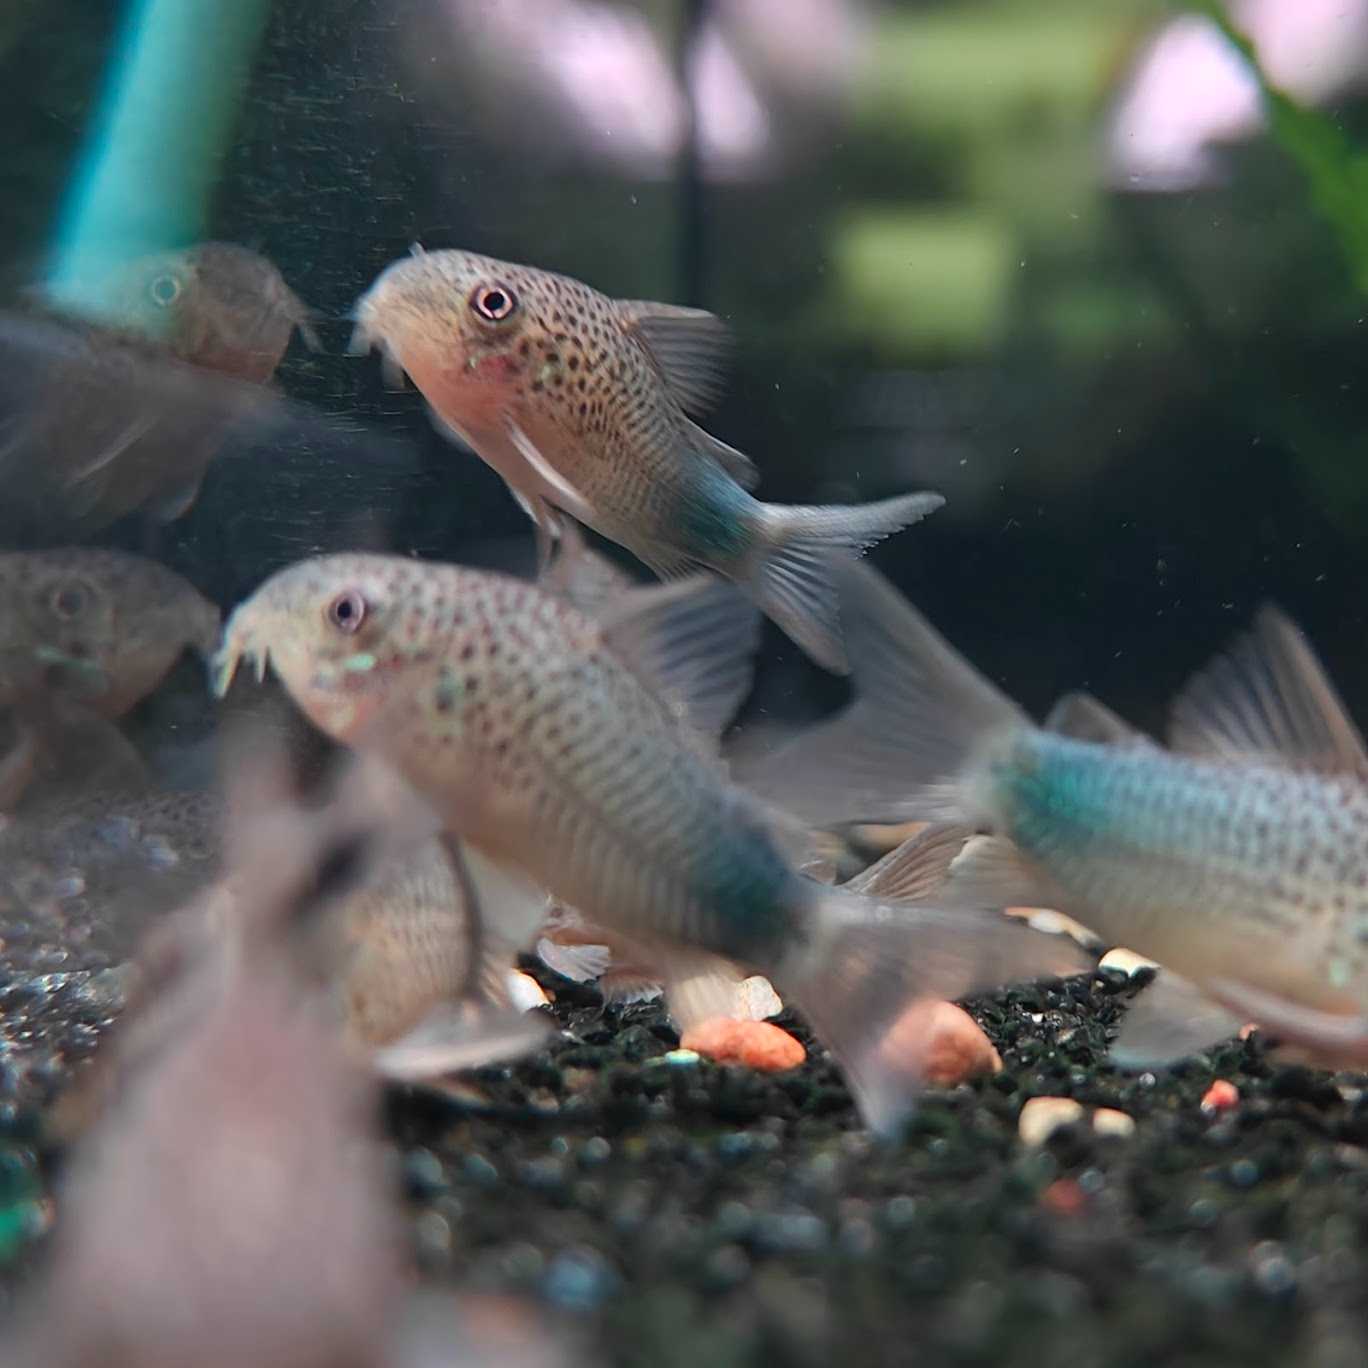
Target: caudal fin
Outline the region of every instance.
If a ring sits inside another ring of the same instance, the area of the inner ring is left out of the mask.
[[[912,1107],[922,1082],[922,1054],[901,1037],[897,1025],[918,1002],[952,1000],[1012,982],[1058,977],[1092,970],[1094,960],[1069,937],[1041,934],[992,912],[882,902],[838,889],[817,889],[813,935],[778,977],[780,990],[797,1005],[841,1066],[864,1119],[871,1129],[887,1136],[895,1132]]]
[[[941,495],[924,491],[860,506],[815,506],[761,505],[760,540],[742,574],[761,608],[819,664],[837,674],[849,673],[850,666],[843,640],[839,596],[829,574],[834,552],[856,555],[894,532],[919,521],[940,508],[946,502]]]
[[[734,768],[737,780],[757,795],[815,826],[831,827],[849,822],[978,821],[978,814],[965,812],[957,783],[988,736],[1030,724],[1023,712],[965,661],[885,578],[869,565],[837,555],[828,562],[828,574],[839,593],[841,622],[852,665],[855,700],[846,710],[751,764]]]

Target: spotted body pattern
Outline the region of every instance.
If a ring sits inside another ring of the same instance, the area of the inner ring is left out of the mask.
[[[615,657],[595,622],[530,584],[465,569],[379,557],[328,557],[301,568],[329,601],[331,585],[355,593],[365,617],[332,660],[293,660],[310,645],[306,639],[271,641],[270,658],[317,725],[363,750],[369,737],[384,738],[385,754],[435,803],[449,827],[493,856],[516,865],[577,907],[611,903],[615,920],[644,931],[700,936],[721,952],[745,956],[774,945],[792,930],[785,907],[802,893],[743,794],[722,785],[717,764],[683,736],[676,716]]]
[[[991,824],[1044,866],[1076,904],[1088,908],[1088,924],[1119,943],[1132,944],[1192,977],[1249,973],[1290,997],[1368,1009],[1368,789],[1350,776],[1298,772],[1268,764],[1240,766],[1170,755],[1149,747],[1123,751],[1032,730],[1017,737],[1005,762],[995,762],[975,787]],[[1200,916],[1206,934],[1193,935],[1194,916]]]
[[[904,1114],[915,1086],[916,1066],[880,1045],[911,997],[954,996],[1013,977],[1073,971],[1078,957],[1048,937],[1017,939],[1002,920],[919,908],[915,917],[872,898],[805,879],[785,860],[765,812],[725,777],[715,756],[678,712],[627,665],[617,646],[634,619],[600,624],[535,586],[481,572],[391,557],[344,554],[304,562],[278,573],[232,614],[216,665],[216,689],[223,694],[243,659],[271,666],[301,708],[324,733],[393,767],[429,801],[445,829],[504,878],[479,914],[522,945],[542,923],[545,891],[608,926],[649,942],[686,968],[701,950],[768,973],[806,1012],[845,1066],[870,1124],[887,1129]],[[533,918],[513,930],[508,903],[530,904],[515,881],[531,881]],[[677,587],[647,591],[653,603],[673,602]]]
[[[499,472],[546,537],[556,534],[561,510],[629,549],[664,578],[705,566],[747,585],[762,608],[822,664],[844,671],[834,598],[822,574],[821,553],[837,547],[858,551],[933,511],[943,502],[938,495],[916,494],[855,508],[787,507],[762,503],[748,492],[759,477],[749,459],[690,421],[716,391],[718,353],[726,334],[720,320],[702,311],[611,298],[574,279],[462,251],[421,253],[389,267],[357,305],[354,349],[382,346],[389,363],[410,375],[439,420]]]
[[[1253,630],[1190,682],[1174,704],[1169,751],[1136,732],[1086,694],[1066,697],[1041,728],[970,666],[876,572],[858,564],[837,574],[861,582],[849,633],[856,661],[872,663],[864,678],[856,668],[857,703],[786,751],[767,758],[749,780],[763,794],[811,795],[800,815],[821,822],[920,818],[960,823],[990,835],[952,863],[946,898],[961,896],[977,905],[1055,906],[1112,940],[1160,961],[1172,991],[1129,1016],[1121,1037],[1128,1057],[1148,1065],[1200,1049],[1252,1020],[1324,1062],[1368,1062],[1368,749],[1299,631],[1272,607],[1259,613]]]

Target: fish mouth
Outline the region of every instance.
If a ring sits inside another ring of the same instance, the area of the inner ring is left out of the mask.
[[[33,652],[34,660],[49,669],[69,674],[74,682],[91,696],[97,697],[110,691],[112,687],[110,679],[104,668],[87,658],[70,654],[48,645],[40,645]]]

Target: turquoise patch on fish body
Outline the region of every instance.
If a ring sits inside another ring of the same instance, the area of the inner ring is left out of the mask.
[[[1185,783],[1182,763],[1160,753],[1121,750],[1036,732],[1018,740],[1009,759],[998,762],[992,769],[1009,817],[1009,835],[1028,852],[1043,854],[1064,850],[1083,854],[1088,848],[1116,843],[1157,853],[1201,851],[1204,831],[1226,825],[1233,801],[1210,784]]]
[[[756,501],[713,461],[698,457],[694,475],[681,492],[673,512],[672,541],[707,564],[723,562],[741,557],[750,547]]]
[[[696,894],[706,910],[709,927],[708,946],[723,955],[743,960],[762,960],[773,956],[791,936],[793,927],[792,889],[795,877],[763,833],[745,823],[711,849],[701,852],[695,878]]]

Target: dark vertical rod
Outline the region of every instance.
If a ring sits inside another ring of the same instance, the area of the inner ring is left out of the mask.
[[[709,0],[682,0],[677,50],[677,71],[685,102],[686,120],[678,167],[679,222],[677,243],[678,295],[680,303],[696,307],[705,307],[706,246],[705,241],[705,197],[699,142],[699,116],[695,78],[699,41],[709,8]]]

